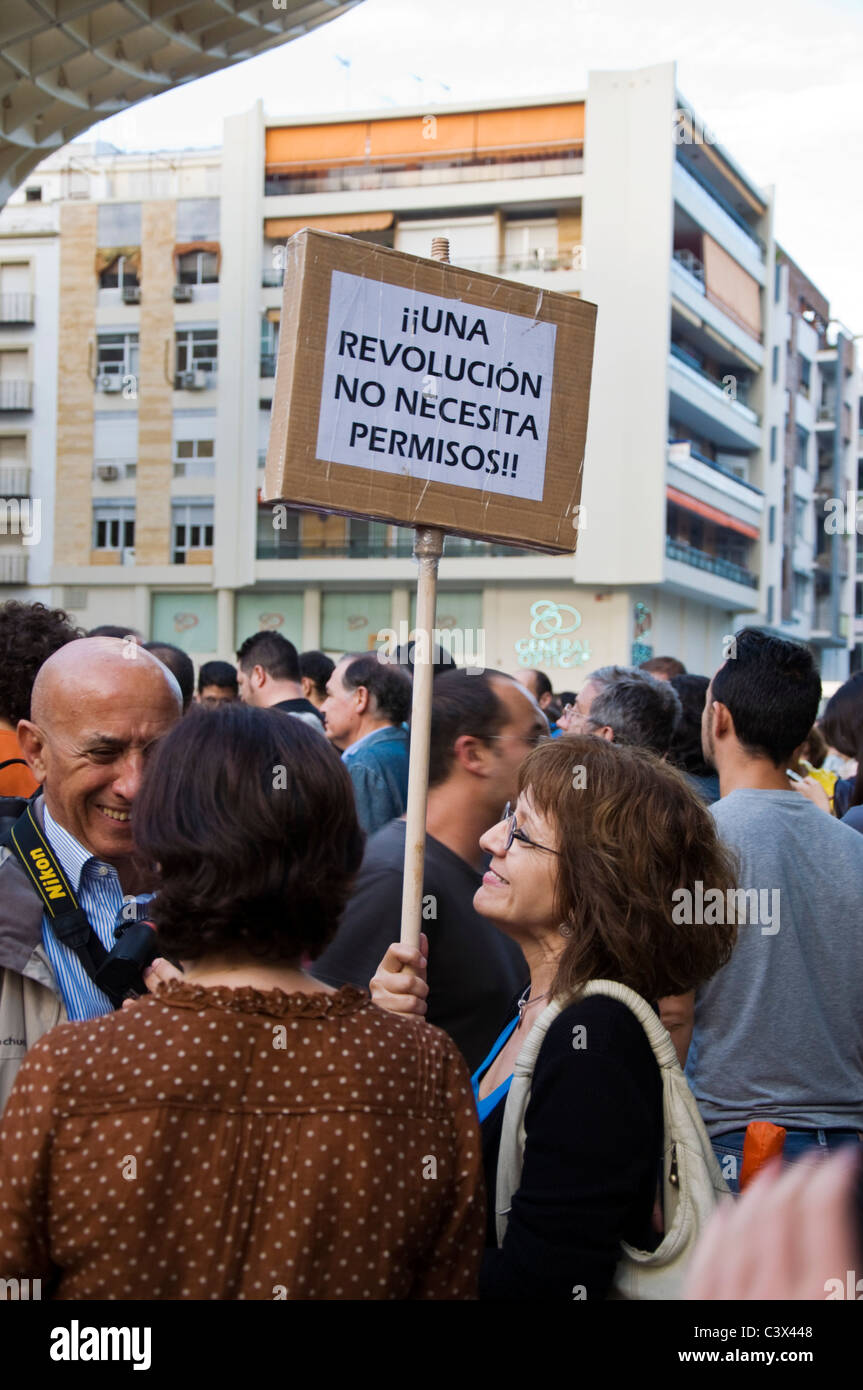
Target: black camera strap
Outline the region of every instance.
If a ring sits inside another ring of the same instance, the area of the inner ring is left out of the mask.
[[[95,981],[97,973],[108,953],[78,902],[65,874],[33,815],[32,805],[28,804],[9,832],[6,842],[15,854],[40,897],[55,934],[60,941],[75,953],[88,976]],[[116,1009],[120,1007],[123,998],[99,985]]]

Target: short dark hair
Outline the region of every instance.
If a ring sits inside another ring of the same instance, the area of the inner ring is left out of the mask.
[[[821,731],[828,744],[844,756],[857,759],[858,769],[849,806],[863,805],[863,672],[858,672],[837,689],[826,705],[820,724]]]
[[[301,674],[297,650],[293,643],[277,632],[269,630],[263,630],[245,639],[237,653],[237,662],[245,674],[255,666],[259,664],[271,679],[300,682]]]
[[[271,960],[317,956],[333,937],[362,857],[364,837],[358,823],[350,775],[321,734],[279,711],[226,702],[207,711],[197,706],[156,745],[134,805],[133,824],[138,856],[149,869],[159,865],[152,917],[159,934],[160,949],[182,960],[237,948]]]
[[[731,715],[738,740],[748,754],[767,757],[777,768],[788,761],[796,748],[804,742],[815,720],[821,695],[821,682],[811,652],[802,644],[777,637],[761,629],[746,626],[735,634],[733,652],[712,678],[712,700],[725,705]]]
[[[299,654],[299,664],[301,677],[311,680],[315,691],[320,699],[326,698],[326,686],[336,664],[323,652],[316,650],[312,650]]]
[[[63,610],[49,608],[40,602],[29,603],[12,600],[0,605],[0,716],[14,726],[22,719],[29,719],[32,687],[39,668],[59,648],[85,635],[82,630],[73,626],[70,616]]]
[[[93,628],[86,633],[87,637],[97,637],[102,636],[106,637],[123,638],[130,636],[140,639],[142,634],[132,627],[125,627],[113,624],[104,624]]]
[[[705,762],[702,744],[702,719],[709,682],[709,677],[690,674],[683,674],[672,677],[669,683],[676,692],[681,702],[682,712],[668,750],[668,760],[683,771],[697,777],[711,776],[713,769]]]
[[[608,726],[613,730],[614,742],[647,748],[661,756],[667,753],[681,712],[681,704],[679,698],[668,682],[661,681],[648,673],[630,667],[608,666],[592,672],[587,679],[588,683],[594,683],[600,688],[591,705],[588,720],[596,727]]]
[[[143,644],[145,650],[151,653],[172,672],[180,688],[184,712],[188,709],[194,696],[195,682],[194,664],[188,654],[175,645],[157,641],[151,641]]]
[[[638,669],[659,676],[664,676],[667,680],[687,674],[685,665],[678,659],[668,656],[657,656],[640,663]]]
[[[412,681],[398,665],[381,660],[376,652],[341,658],[346,664],[342,673],[343,685],[353,689],[364,687],[374,697],[379,715],[397,727],[410,718],[412,698]]]
[[[553,687],[549,678],[545,672],[536,668],[529,668],[527,674],[532,675],[535,679],[535,691],[536,699],[539,700],[543,695],[548,694],[553,695]]]
[[[498,735],[508,719],[508,712],[492,686],[495,679],[510,680],[504,673],[489,669],[471,673],[457,668],[444,673],[435,678],[433,686],[430,735],[429,786],[434,787],[444,782],[449,774],[454,760],[454,744],[460,736],[468,734],[485,742]]]
[[[198,679],[198,694],[202,693],[207,686],[214,686],[225,689],[231,689],[236,695],[238,691],[238,683],[236,669],[231,663],[219,660],[203,663],[199,670]]]

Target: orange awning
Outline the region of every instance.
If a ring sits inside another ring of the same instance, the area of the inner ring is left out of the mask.
[[[758,539],[760,535],[759,529],[706,503],[700,501],[668,485],[666,489],[667,500],[716,524],[735,531],[753,540]]]
[[[371,212],[365,213],[298,218],[274,218],[266,219],[264,224],[265,238],[270,239],[286,238],[306,227],[343,234],[351,234],[364,231],[378,231],[387,229],[393,224],[394,214],[390,212]]]

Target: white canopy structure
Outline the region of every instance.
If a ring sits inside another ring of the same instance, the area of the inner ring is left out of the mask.
[[[96,123],[147,98],[239,62],[299,37],[345,12],[362,0],[148,0],[2,0],[0,7],[0,207],[44,157]]]

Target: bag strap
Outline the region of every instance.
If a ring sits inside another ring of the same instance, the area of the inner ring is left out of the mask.
[[[15,765],[19,765],[28,766],[25,759],[16,757],[13,757],[0,762],[0,771],[4,770],[10,766]]]
[[[18,860],[42,902],[58,940],[74,952],[90,979],[96,981],[97,972],[109,954],[79,904],[64,872],[33,815],[32,803],[28,803],[23,812],[10,829],[6,842]],[[100,983],[99,988],[106,994],[116,1010],[122,1003],[122,998]]]
[[[506,1099],[500,1140],[497,1172],[495,1209],[498,1246],[502,1246],[513,1196],[520,1183],[525,1136],[524,1122],[535,1064],[549,1027],[564,1009],[590,995],[603,994],[626,1005],[640,1021],[646,1033],[657,1062],[662,1069],[680,1071],[680,1064],[671,1038],[649,1003],[634,991],[617,982],[608,980],[593,980],[570,996],[552,1000],[535,1022],[515,1062],[512,1081]]]

